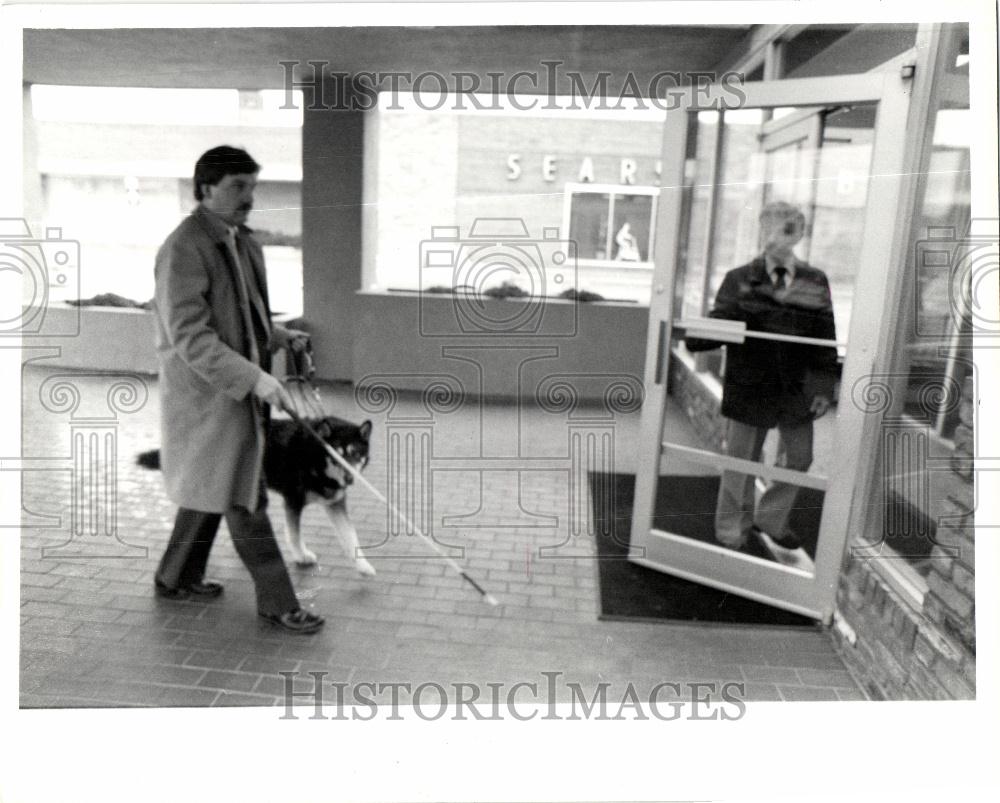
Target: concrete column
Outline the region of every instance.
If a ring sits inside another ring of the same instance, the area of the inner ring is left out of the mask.
[[[317,378],[331,380],[349,380],[352,375],[352,345],[354,338],[355,291],[362,286],[362,208],[364,145],[364,112],[307,108],[304,112],[302,153],[303,165],[302,197],[304,318],[311,333],[316,354]]]

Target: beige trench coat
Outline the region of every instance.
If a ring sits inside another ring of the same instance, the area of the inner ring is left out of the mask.
[[[155,266],[156,288],[154,301],[161,404],[161,463],[168,496],[179,506],[200,511],[222,513],[237,505],[255,510],[263,462],[265,409],[251,393],[262,369],[251,359],[253,334],[250,307],[219,218],[199,207],[170,234],[157,254]],[[243,227],[254,278],[267,309],[267,293],[262,249]],[[265,369],[270,368],[270,347],[260,357]]]

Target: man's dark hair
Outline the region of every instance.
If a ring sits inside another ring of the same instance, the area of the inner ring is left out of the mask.
[[[215,187],[226,175],[241,174],[253,174],[259,172],[261,168],[246,151],[227,145],[223,145],[210,149],[199,158],[195,166],[194,177],[194,198],[200,202],[203,198],[202,185],[207,184]]]

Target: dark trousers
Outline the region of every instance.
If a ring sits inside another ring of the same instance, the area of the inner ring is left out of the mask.
[[[266,505],[259,505],[255,513],[241,507],[232,508],[225,515],[235,549],[251,575],[255,586],[258,612],[269,615],[281,614],[300,607],[266,511]],[[184,587],[203,580],[210,551],[222,517],[220,513],[208,513],[179,507],[170,540],[156,572],[156,580],[163,585],[172,588]]]

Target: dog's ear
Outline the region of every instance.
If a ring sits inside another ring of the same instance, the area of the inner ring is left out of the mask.
[[[366,420],[359,428],[359,432],[361,436],[365,441],[369,440],[372,429],[372,424],[371,420]]]

